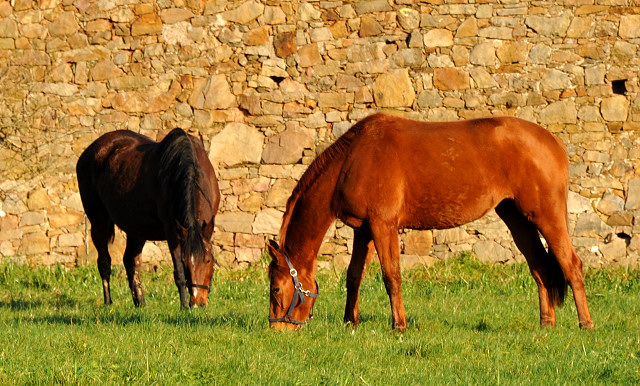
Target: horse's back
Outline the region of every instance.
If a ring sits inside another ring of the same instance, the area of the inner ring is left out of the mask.
[[[116,152],[128,151],[142,145],[153,145],[155,142],[144,136],[128,130],[116,130],[102,135],[87,147],[80,156],[76,168],[78,172],[84,172],[84,169],[91,166],[96,167],[101,165],[111,157]]]
[[[349,213],[359,219],[376,216],[396,217],[402,227],[419,228],[449,228],[477,219],[505,199],[516,199],[530,190],[566,189],[567,163],[565,150],[553,135],[538,125],[513,117],[486,118],[452,122],[423,122],[378,114],[363,120],[364,126],[357,128],[359,135],[349,150],[336,190],[341,202],[341,213]]]

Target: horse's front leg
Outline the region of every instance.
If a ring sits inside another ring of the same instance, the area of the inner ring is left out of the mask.
[[[137,307],[141,307],[145,306],[145,302],[143,292],[141,287],[140,272],[141,267],[140,256],[146,240],[141,240],[128,236],[125,250],[123,258],[123,262],[127,275],[129,286],[132,294],[134,305]]]
[[[403,331],[407,329],[407,324],[401,291],[401,279],[399,255],[399,239],[397,229],[386,222],[375,222],[371,221],[371,226],[374,242],[380,261],[385,287],[390,299],[392,314],[392,318],[393,328],[399,331]]]
[[[185,271],[185,267],[183,262],[180,256],[180,251],[179,247],[175,247],[171,248],[171,252],[174,268],[174,280],[179,292],[181,306],[184,310],[189,308],[189,301],[186,283]]]
[[[351,323],[356,327],[359,322],[359,291],[366,267],[369,263],[373,255],[374,249],[370,233],[366,233],[356,230],[354,234],[353,254],[348,268],[346,281],[347,297],[344,316],[344,323]]]

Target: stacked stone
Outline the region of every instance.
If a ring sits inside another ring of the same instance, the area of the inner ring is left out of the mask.
[[[130,129],[160,140],[173,127],[181,127],[201,137],[218,172],[223,198],[215,235],[219,263],[230,268],[259,263],[266,238],[277,237],[286,201],[297,180],[316,156],[358,120],[378,110],[430,122],[512,114],[545,126],[565,143],[570,160],[569,220],[573,239],[581,257],[592,265],[611,264],[638,265],[640,210],[640,105],[638,75],[640,67],[640,9],[618,0],[567,2],[521,1],[461,3],[454,0],[409,1],[405,0],[335,1],[116,0],[112,1],[66,0],[0,1],[0,160],[0,256],[32,264],[75,264],[85,261],[84,222],[73,170],[79,153],[100,134],[117,129]],[[503,224],[493,214],[459,229],[401,232],[405,265],[425,264],[470,249],[483,261],[502,262],[522,259]],[[320,264],[344,266],[350,255],[352,231],[339,222],[330,228],[320,253],[329,257]],[[145,262],[168,261],[166,247],[149,243],[144,253]],[[122,239],[116,242],[114,257],[121,256]]]

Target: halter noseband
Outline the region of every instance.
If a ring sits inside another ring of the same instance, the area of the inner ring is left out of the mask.
[[[297,325],[302,325],[308,323],[313,316],[313,310],[311,310],[309,319],[302,321],[297,320],[292,318],[292,313],[299,299],[302,304],[305,304],[305,297],[317,298],[319,294],[319,287],[317,281],[316,282],[317,293],[313,293],[309,290],[304,290],[297,276],[297,270],[292,265],[288,257],[284,253],[285,261],[290,269],[289,272],[292,277],[295,289],[292,300],[287,313],[284,317],[278,318],[269,318],[269,322],[282,322]]]

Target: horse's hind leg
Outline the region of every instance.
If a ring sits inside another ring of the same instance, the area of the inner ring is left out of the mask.
[[[345,323],[352,323],[355,327],[359,322],[359,291],[366,267],[371,260],[373,255],[374,249],[370,233],[356,230],[354,234],[353,251],[352,258],[348,267],[346,280],[347,296],[344,318]]]
[[[393,328],[403,332],[406,328],[407,324],[401,291],[401,277],[399,255],[399,240],[396,228],[383,221],[371,222],[371,229],[375,245],[380,261],[385,287],[391,303]]]
[[[97,263],[99,272],[102,280],[104,301],[104,305],[110,305],[112,302],[110,291],[111,261],[111,257],[109,253],[108,246],[114,235],[114,225],[110,219],[103,218],[99,220],[88,215],[91,223],[91,236],[98,253]]]
[[[510,200],[505,200],[496,207],[496,212],[508,227],[518,248],[523,254],[529,266],[532,275],[538,287],[540,312],[540,325],[545,326],[555,326],[556,319],[554,306],[559,305],[564,295],[564,290],[566,286],[563,273],[554,258],[549,255],[542,244],[539,236],[537,227],[524,216],[517,208],[514,202]]]
[[[145,302],[141,286],[140,275],[141,262],[140,261],[140,255],[145,244],[145,240],[136,239],[132,237],[128,237],[123,258],[123,262],[127,275],[130,289],[132,294],[134,305],[137,307],[141,307],[145,305]]]
[[[593,323],[591,318],[586,296],[581,259],[577,256],[570,239],[567,228],[565,211],[546,211],[543,216],[539,216],[534,220],[548,244],[550,251],[556,258],[563,272],[565,277],[572,289],[579,320],[579,324],[581,328],[589,329],[593,327]]]
[[[99,272],[102,280],[104,300],[104,304],[108,305],[112,304],[110,292],[111,258],[108,248],[109,243],[114,239],[114,224],[102,202],[91,181],[87,176],[92,175],[87,167],[86,162],[79,162],[77,171],[78,179],[78,184],[82,202],[87,216],[91,224],[91,237],[94,245],[98,253],[97,263]]]

